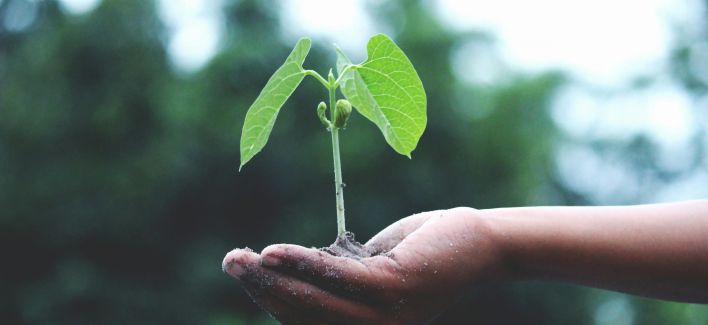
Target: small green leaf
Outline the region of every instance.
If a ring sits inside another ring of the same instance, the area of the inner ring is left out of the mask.
[[[282,66],[276,70],[249,109],[246,115],[241,137],[240,148],[241,160],[239,170],[266,145],[279,111],[285,102],[299,85],[305,76],[302,65],[310,49],[311,40],[307,38],[301,38]]]
[[[379,34],[370,39],[367,46],[368,57],[366,61],[349,69],[341,76],[340,83],[343,94],[361,114],[378,126],[382,132],[387,142],[395,151],[410,158],[410,154],[415,148],[425,128],[427,121],[426,111],[427,101],[424,89],[421,81],[410,61],[399,47],[387,35]],[[337,71],[341,74],[347,65],[352,65],[351,61],[337,48],[338,57],[337,62]]]

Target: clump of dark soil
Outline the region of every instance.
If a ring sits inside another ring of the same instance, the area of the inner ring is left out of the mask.
[[[370,257],[376,254],[372,250],[355,240],[355,236],[353,232],[346,231],[343,236],[338,236],[334,243],[327,247],[319,248],[323,251],[335,256],[345,257],[359,259]]]

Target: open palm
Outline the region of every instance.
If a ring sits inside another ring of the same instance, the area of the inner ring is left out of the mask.
[[[224,258],[224,270],[241,280],[244,287],[254,300],[281,322],[310,324],[327,323],[357,324],[362,323],[393,324],[402,323],[422,323],[433,318],[451,304],[470,284],[496,272],[497,255],[489,239],[485,224],[473,208],[458,208],[421,213],[402,219],[386,228],[364,245],[376,253],[372,257],[357,259],[334,256],[320,250],[285,244],[273,245],[264,249],[260,255],[247,250],[234,250]]]

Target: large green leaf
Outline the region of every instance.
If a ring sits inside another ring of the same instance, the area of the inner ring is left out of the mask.
[[[343,94],[360,113],[377,125],[383,134],[387,142],[395,151],[410,158],[410,154],[415,148],[425,128],[427,120],[426,111],[426,95],[421,81],[410,61],[399,47],[387,35],[379,34],[370,39],[367,46],[368,58],[361,64],[349,69],[341,76],[340,83]],[[343,72],[346,66],[353,63],[338,49],[337,69],[339,74]]]
[[[281,107],[299,85],[305,76],[302,65],[311,47],[311,40],[307,38],[301,38],[282,66],[276,70],[249,109],[246,115],[241,137],[240,148],[241,160],[239,170],[256,154],[261,151],[266,144]]]

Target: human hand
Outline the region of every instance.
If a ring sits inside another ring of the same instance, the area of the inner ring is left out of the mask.
[[[223,266],[225,271],[239,279],[253,300],[283,323],[304,324],[359,324],[364,323],[383,324],[422,323],[429,321],[444,310],[472,284],[501,273],[498,253],[484,220],[475,209],[468,208],[457,208],[421,213],[402,219],[386,228],[364,245],[375,253],[372,257],[357,259],[334,256],[320,250],[285,244],[273,245],[264,249],[260,255],[250,251],[237,249],[226,255]]]

